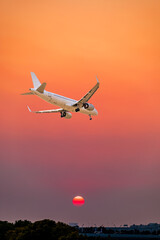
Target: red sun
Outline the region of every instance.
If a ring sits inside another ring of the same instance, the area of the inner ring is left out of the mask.
[[[78,206],[82,206],[85,202],[84,198],[81,196],[75,196],[72,201],[73,205]]]

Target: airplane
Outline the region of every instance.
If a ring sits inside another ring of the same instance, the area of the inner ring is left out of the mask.
[[[92,116],[94,116],[98,115],[98,113],[94,106],[92,104],[88,103],[88,101],[97,90],[99,87],[99,81],[97,77],[96,76],[97,81],[96,85],[85,95],[79,100],[78,101],[73,99],[68,98],[45,90],[46,84],[45,82],[41,84],[37,77],[36,77],[35,73],[31,72],[32,81],[33,81],[34,88],[29,88],[30,92],[23,93],[20,95],[35,95],[46,101],[51,104],[59,106],[61,108],[48,110],[32,111],[27,105],[29,111],[35,113],[58,113],[59,111],[61,118],[71,119],[72,115],[70,112],[79,112],[88,115],[90,120],[92,120]]]

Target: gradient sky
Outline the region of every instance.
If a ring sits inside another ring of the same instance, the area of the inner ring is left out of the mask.
[[[11,221],[19,219],[37,220],[47,218],[67,222],[76,222],[90,226],[94,224],[113,225],[140,223],[159,222],[160,210],[159,204],[160,200],[160,88],[160,0],[56,0],[37,1],[3,0],[0,3],[0,63],[1,89],[0,97],[1,107],[0,123],[1,127],[0,140],[0,219]],[[25,92],[32,86],[30,71],[34,71],[41,82],[47,82],[46,90],[79,100],[96,82],[96,74],[100,81],[100,88],[90,101],[95,106],[100,114],[91,121],[85,114],[74,113],[71,120],[61,119],[59,114],[36,115],[28,113],[27,104],[34,110],[51,109],[55,107],[34,96],[23,96],[19,94]],[[80,208],[73,206],[72,200],[75,195],[82,195],[85,199],[85,205]]]

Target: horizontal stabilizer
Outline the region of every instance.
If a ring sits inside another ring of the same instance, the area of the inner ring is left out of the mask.
[[[27,92],[25,93],[20,94],[22,95],[34,95],[34,93],[32,92]]]
[[[46,86],[46,83],[45,82],[41,84],[36,90],[37,91],[40,93],[43,93]]]

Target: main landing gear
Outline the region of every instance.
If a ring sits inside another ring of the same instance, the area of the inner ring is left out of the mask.
[[[75,111],[76,112],[80,111],[80,109],[78,108],[76,108]]]
[[[90,116],[89,120],[92,120],[92,118],[90,114],[89,113],[89,118]]]
[[[61,114],[61,118],[65,117],[66,116],[66,112],[64,111],[62,111]]]

